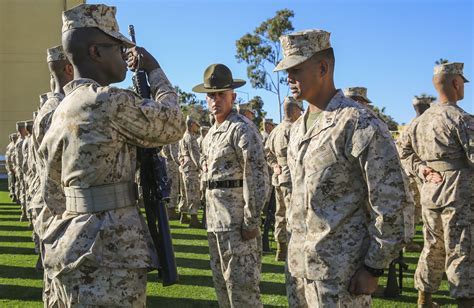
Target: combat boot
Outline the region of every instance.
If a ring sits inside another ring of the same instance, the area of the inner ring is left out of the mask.
[[[190,221],[186,213],[181,213],[180,222],[182,224],[188,224]]]
[[[175,208],[169,208],[167,209],[168,215],[168,219],[171,220],[178,220],[180,218],[179,213],[176,212]]]
[[[191,217],[189,225],[190,228],[201,228],[202,226],[198,219],[197,214],[192,214]]]
[[[458,298],[456,301],[458,308],[470,308],[474,307],[474,299],[470,298]]]
[[[440,306],[435,302],[432,301],[432,294],[427,292],[422,291],[418,291],[418,308],[436,308]]]
[[[286,260],[287,252],[287,245],[288,244],[284,243],[277,242],[277,250],[275,260],[278,261],[284,261]]]

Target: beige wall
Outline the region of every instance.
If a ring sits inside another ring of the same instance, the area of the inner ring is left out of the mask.
[[[49,73],[46,61],[46,48],[61,44],[61,14],[64,10],[85,2],[85,0],[0,0],[0,110],[0,154],[4,154],[9,134],[15,131],[15,125],[16,121],[31,119],[33,111],[37,110],[39,103],[39,94],[49,92]]]

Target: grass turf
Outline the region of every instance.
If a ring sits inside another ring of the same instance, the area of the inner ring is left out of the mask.
[[[6,181],[0,181],[0,307],[41,307],[42,274],[35,271],[34,267],[37,259],[27,222],[19,222],[20,213],[19,206],[11,203],[6,187]],[[168,287],[164,287],[159,283],[156,271],[149,274],[147,289],[147,303],[149,307],[218,307],[214,290],[209,262],[208,248],[206,232],[202,230],[188,228],[175,221],[171,221],[171,230],[180,279],[179,284]],[[264,255],[263,261],[262,280],[260,286],[264,307],[282,307],[287,306],[284,283],[283,262],[275,262],[274,254]],[[417,292],[413,287],[413,276],[418,258],[418,254],[412,253],[406,253],[405,260],[410,268],[404,274],[404,286],[403,295],[396,299],[389,300],[375,297],[373,301],[375,307],[416,307]],[[444,280],[440,290],[435,296],[435,300],[444,307],[455,306],[449,295],[447,284]],[[423,242],[419,226],[415,240],[419,243]],[[381,277],[380,286],[385,286],[386,277]]]

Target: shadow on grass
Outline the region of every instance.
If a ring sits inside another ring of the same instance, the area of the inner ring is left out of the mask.
[[[4,254],[19,255],[36,255],[34,248],[18,247],[0,247],[0,255]]]
[[[175,233],[171,235],[173,239],[186,240],[207,240],[207,235],[191,234]]]
[[[0,268],[1,278],[11,278],[16,279],[14,278],[31,279],[38,279],[42,280],[43,278],[43,273],[41,272],[36,271],[33,267],[22,267],[14,266],[0,265]]]
[[[19,222],[19,218],[17,217],[0,217],[0,223],[1,221],[6,222]],[[0,214],[1,216],[1,211]]]
[[[208,260],[202,260],[196,259],[186,258],[176,257],[176,262],[179,267],[191,268],[198,269],[206,269],[204,270],[210,269],[210,265]]]
[[[22,236],[0,236],[0,242],[9,242],[13,243],[18,242],[32,242],[32,237]]]
[[[3,284],[0,289],[0,299],[19,300],[26,300],[41,301],[42,293],[42,288],[38,287],[22,286]]]
[[[202,307],[204,308],[211,307],[219,307],[216,301],[196,299],[178,298],[172,298],[160,296],[147,296],[147,306],[152,307],[167,307],[194,308],[198,308]]]
[[[18,220],[20,218],[21,214],[21,210],[14,210],[8,209],[10,210],[0,210],[0,215],[5,216],[18,216]]]
[[[29,225],[21,226],[14,226],[4,225],[0,225],[0,231],[25,231],[32,230],[27,226]]]
[[[195,246],[189,245],[173,244],[174,250],[175,252],[186,253],[206,254],[209,254],[209,248],[205,246]]]
[[[262,266],[262,273],[271,273],[284,274],[284,266],[282,263],[281,265],[277,264],[271,264],[263,263]]]

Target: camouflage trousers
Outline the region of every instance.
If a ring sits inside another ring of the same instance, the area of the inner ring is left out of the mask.
[[[416,181],[411,177],[409,177],[409,189],[413,197],[414,204],[415,206],[414,219],[414,223],[417,224],[422,220],[422,212],[421,207],[420,196],[419,187]]]
[[[260,298],[260,292],[259,288],[260,278],[260,269],[261,265],[258,261],[260,252],[258,250],[257,239],[252,239],[247,241],[243,241],[239,231],[229,231],[225,232],[209,232],[208,236],[210,255],[210,265],[213,275],[213,280],[218,302],[220,307],[263,307]]]
[[[181,172],[182,179],[183,183],[183,189],[181,190],[182,196],[178,207],[179,211],[183,213],[187,213],[192,215],[197,214],[201,203],[200,198],[200,192],[199,188],[200,184],[199,173],[192,171],[194,172]]]
[[[450,293],[453,298],[474,298],[474,203],[461,205],[451,206],[435,209],[423,209],[423,223],[424,247],[419,259],[415,275],[415,288],[419,290],[431,293],[435,293],[438,289],[440,285],[444,271],[445,271],[450,285]]]
[[[291,188],[286,186],[276,186],[275,189],[276,204],[275,219],[275,229],[274,236],[276,241],[280,243],[286,243],[288,238],[286,226],[287,225],[286,216],[287,204],[289,204],[291,196]]]
[[[307,304],[299,307],[307,307],[316,308],[320,307],[333,308],[372,307],[372,300],[370,295],[352,295],[347,291],[340,292],[343,290],[347,290],[347,286],[337,281],[330,280],[318,281],[306,279],[303,279],[304,290],[304,294]]]
[[[288,302],[289,308],[308,308],[308,304],[306,302],[304,290],[304,279],[295,277],[290,274],[286,263],[285,265],[285,283],[286,291]]]
[[[146,293],[147,269],[120,269],[100,267],[94,266],[91,261],[86,261],[76,269],[68,273],[60,275],[50,281],[47,300],[44,307],[120,307],[146,307]]]
[[[171,181],[170,200],[168,204],[168,208],[176,208],[178,203],[179,196],[180,190],[180,175],[179,168],[175,162],[171,161],[172,162],[167,162],[167,167],[168,177]]]
[[[36,224],[37,219],[42,209],[43,208],[32,208],[29,210],[31,218],[31,222],[33,226],[33,228]],[[40,245],[40,240],[38,234],[34,229],[32,233],[32,238],[35,244],[35,252],[38,254],[42,253],[41,252]]]

